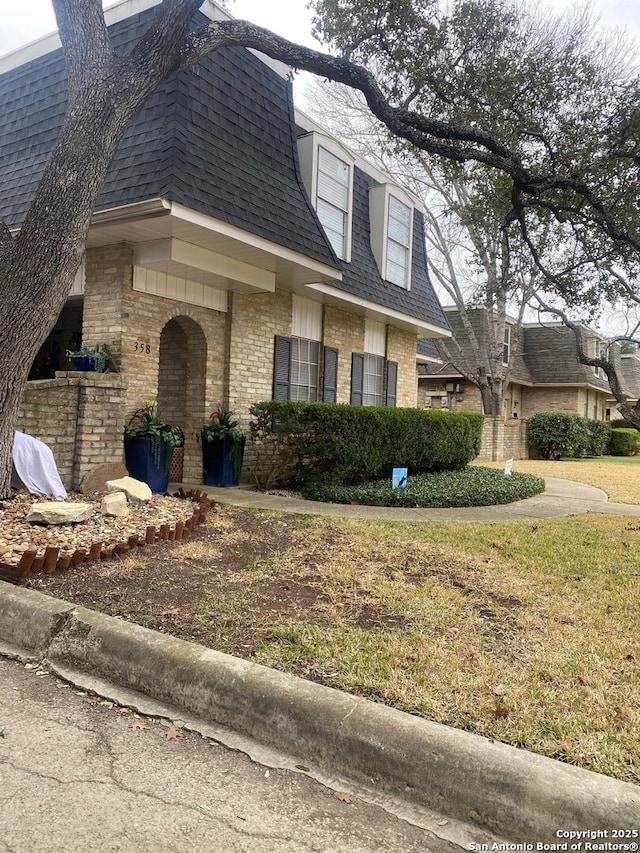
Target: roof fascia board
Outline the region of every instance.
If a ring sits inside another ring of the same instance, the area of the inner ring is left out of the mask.
[[[326,265],[230,224],[193,210],[183,205],[166,199],[154,199],[97,212],[92,216],[92,225],[99,226],[157,216],[173,216],[178,219],[204,228],[213,232],[236,240],[313,271],[324,277],[329,277],[335,280],[342,280],[341,270]]]
[[[271,292],[275,292],[275,274],[237,260],[174,238],[164,238],[159,240],[135,244],[133,259],[135,266],[150,266],[164,262],[173,261],[187,268],[189,267],[208,272],[246,284],[261,290]]]

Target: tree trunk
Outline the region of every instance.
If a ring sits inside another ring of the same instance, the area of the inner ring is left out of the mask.
[[[83,12],[60,0],[56,7],[67,64],[69,99],[60,135],[18,236],[13,241],[5,229],[0,230],[0,279],[3,288],[0,321],[0,499],[10,494],[11,455],[16,419],[31,364],[63,308],[84,253],[93,210],[111,162],[132,119],[158,84],[172,73],[188,30],[188,22],[197,4],[192,0],[179,0],[164,16],[137,53],[119,58],[112,54],[101,12],[97,13],[89,0]]]

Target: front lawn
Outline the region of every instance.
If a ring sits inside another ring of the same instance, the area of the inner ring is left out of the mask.
[[[526,460],[515,460],[513,467],[514,471],[572,480],[592,485],[605,491],[611,501],[625,503],[640,504],[640,456],[635,457],[599,457],[580,459],[564,459],[560,461]],[[487,466],[503,468],[505,463],[493,463],[481,462],[481,466]]]
[[[410,523],[331,519],[290,514],[221,508],[187,540],[139,550],[127,558],[71,568],[65,573],[32,579],[30,585],[55,595],[419,715],[629,781],[640,783],[640,557],[640,520],[600,515],[551,520],[495,523]]]

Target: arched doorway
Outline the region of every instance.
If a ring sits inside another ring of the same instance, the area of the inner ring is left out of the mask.
[[[187,316],[179,316],[170,320],[162,330],[160,338],[158,388],[158,413],[162,419],[183,429],[185,434],[185,442],[183,468],[181,475],[177,464],[172,473],[173,477],[187,483],[200,483],[202,479],[201,451],[194,437],[206,418],[205,403],[207,344],[205,336],[199,324]]]

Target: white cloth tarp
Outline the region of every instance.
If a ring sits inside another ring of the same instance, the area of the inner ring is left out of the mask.
[[[33,437],[17,431],[14,438],[12,484],[15,488],[27,490],[31,494],[47,496],[59,500],[66,500],[67,494],[59,475],[52,451],[45,443]]]

